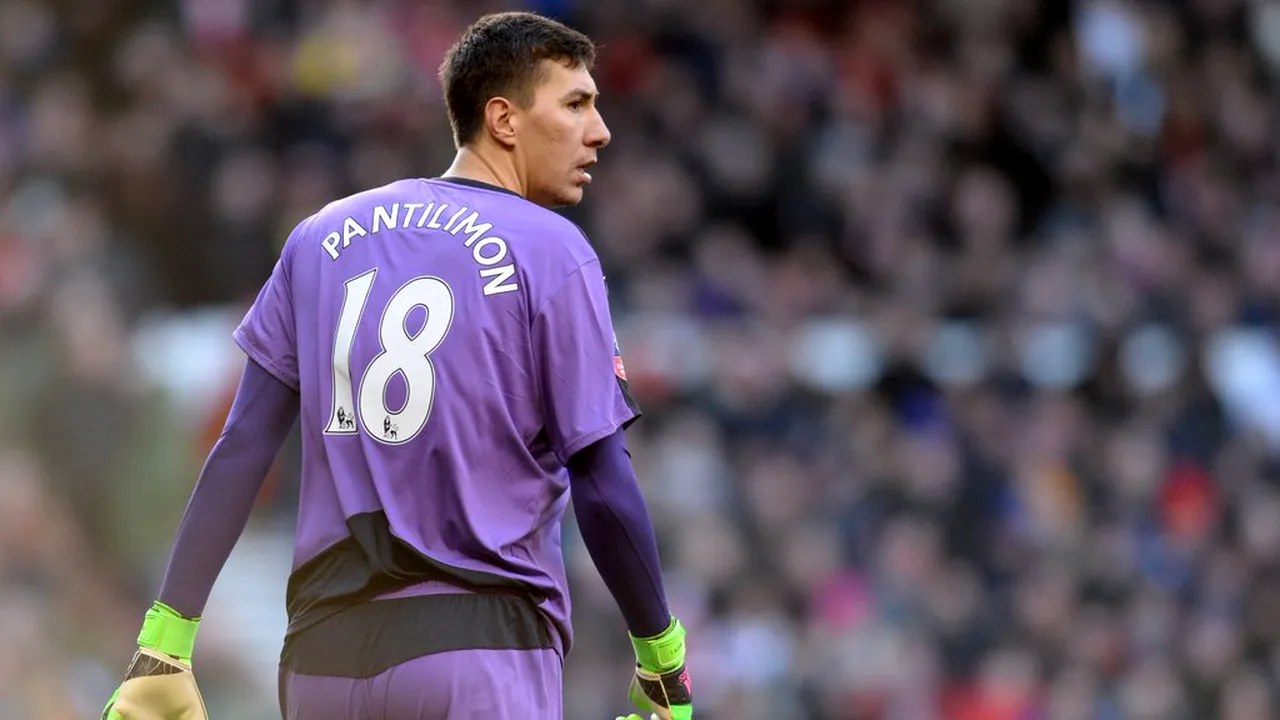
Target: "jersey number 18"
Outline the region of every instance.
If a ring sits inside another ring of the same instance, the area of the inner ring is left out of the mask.
[[[334,341],[332,360],[332,405],[326,435],[356,435],[361,424],[371,436],[381,442],[394,445],[408,442],[422,430],[430,415],[435,393],[436,372],[430,356],[439,346],[450,329],[455,309],[452,291],[444,281],[436,277],[422,276],[408,281],[393,293],[383,310],[379,326],[380,351],[361,374],[356,395],[350,366],[352,346],[377,274],[375,268],[350,279],[344,284],[344,297]],[[403,376],[406,386],[404,406],[396,412],[387,407],[386,388],[397,373]],[[417,307],[425,308],[426,318],[421,329],[414,335],[405,328],[409,314]]]

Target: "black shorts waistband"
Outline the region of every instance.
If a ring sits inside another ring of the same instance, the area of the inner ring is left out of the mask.
[[[471,649],[501,649],[530,650],[554,648],[548,625],[537,608],[528,598],[504,593],[423,595],[365,602],[344,609],[307,628],[286,636],[281,658],[281,667],[298,674],[365,679],[379,674],[398,664],[423,656],[442,652]]]

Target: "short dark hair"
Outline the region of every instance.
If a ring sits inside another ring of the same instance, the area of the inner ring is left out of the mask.
[[[587,36],[556,21],[530,12],[502,12],[484,15],[465,30],[460,38],[447,52],[439,70],[448,115],[456,144],[460,147],[473,139],[483,126],[485,105],[495,96],[507,97],[521,107],[532,105],[534,89],[543,76],[541,60],[561,61],[572,67],[593,67],[595,60],[595,45]]]

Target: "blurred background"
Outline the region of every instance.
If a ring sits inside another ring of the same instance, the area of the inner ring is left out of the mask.
[[[434,70],[460,30],[486,10],[535,8],[591,33],[602,46],[596,74],[613,137],[584,205],[567,212],[587,229],[605,264],[628,374],[647,415],[629,438],[659,531],[673,605],[688,627],[699,718],[706,720],[1266,720],[1280,717],[1280,349],[1274,332],[1280,317],[1280,3],[1276,0],[528,0],[0,0],[0,719],[94,719],[129,659],[142,613],[154,596],[186,498],[223,420],[244,359],[229,338],[294,223],[340,194],[446,169],[453,151]],[[196,660],[213,718],[272,719],[295,499],[297,438],[280,459],[209,607]],[[566,719],[600,720],[621,711],[631,658],[622,623],[568,520],[565,527],[579,642],[566,667]]]

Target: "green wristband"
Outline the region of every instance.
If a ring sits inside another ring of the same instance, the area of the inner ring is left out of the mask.
[[[663,633],[650,638],[637,638],[631,635],[631,640],[639,666],[646,671],[662,674],[677,669],[685,663],[685,629],[676,617],[672,616],[671,623]]]
[[[139,646],[167,654],[185,663],[190,664],[193,652],[194,643],[200,620],[185,618],[172,608],[158,601],[146,612],[138,640]]]

